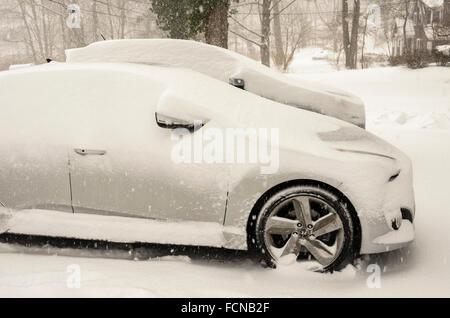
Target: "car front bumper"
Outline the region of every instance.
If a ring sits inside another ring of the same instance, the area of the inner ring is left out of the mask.
[[[376,193],[379,199],[379,203],[372,208],[377,210],[376,213],[370,212],[359,215],[361,224],[362,236],[360,254],[370,254],[386,252],[402,248],[410,244],[414,240],[415,236],[414,222],[415,216],[415,203],[413,185],[413,176],[411,164],[409,160],[403,160],[399,165],[400,169],[400,173],[397,178],[384,184],[380,191]]]
[[[415,236],[414,225],[408,220],[403,220],[401,227],[397,230],[391,231],[374,239],[373,242],[375,244],[387,246],[391,247],[391,249],[395,249],[404,246],[404,245],[413,241]],[[393,247],[398,246],[399,247]]]

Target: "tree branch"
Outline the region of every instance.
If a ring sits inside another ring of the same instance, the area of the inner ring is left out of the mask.
[[[241,38],[258,46],[259,47],[260,47],[263,45],[259,43],[244,36],[232,30],[229,30],[231,33]]]
[[[293,0],[283,8],[281,9],[280,10],[278,14],[280,14],[288,8],[294,3],[298,0]],[[273,15],[270,19],[271,20],[273,19]]]
[[[237,20],[235,18],[231,17],[229,17],[241,27],[247,31],[259,37],[262,37],[262,35],[248,28]]]

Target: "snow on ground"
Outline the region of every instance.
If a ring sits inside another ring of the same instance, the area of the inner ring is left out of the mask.
[[[402,67],[386,67],[369,69],[360,71],[321,72],[322,67],[318,67],[319,72],[311,74],[309,69],[303,74],[299,68],[297,74],[291,74],[290,76],[302,79],[308,79],[336,86],[342,89],[348,90],[362,98],[366,105],[369,129],[384,125],[408,127],[414,129],[430,128],[443,129],[450,129],[450,81],[449,68],[432,66],[421,70],[412,70]]]
[[[306,74],[304,73],[309,73],[313,74],[318,73],[328,73],[334,71],[336,68],[331,65],[328,61],[324,60],[313,60],[313,56],[314,57],[320,54],[322,50],[318,48],[308,48],[301,51],[301,53],[297,53],[294,58],[289,67],[289,72],[293,74],[301,73]]]
[[[367,105],[368,128],[406,152],[413,159],[417,208],[416,223],[416,240],[410,248],[382,255],[366,257],[358,267],[349,266],[340,273],[322,274],[307,270],[313,265],[308,262],[300,262],[291,266],[282,266],[275,270],[265,269],[250,262],[244,252],[236,254],[218,250],[210,257],[208,248],[199,253],[179,252],[176,256],[154,257],[149,260],[136,260],[136,254],[125,251],[83,250],[55,248],[33,248],[4,244],[0,244],[0,297],[39,296],[77,297],[84,296],[129,297],[385,297],[409,297],[450,296],[450,267],[448,263],[450,255],[450,212],[447,207],[450,168],[450,68],[432,67],[421,70],[409,70],[401,67],[335,72],[322,61],[299,57],[300,61],[296,61],[296,74],[289,75],[335,85],[360,96]],[[366,281],[370,274],[365,269],[369,263],[378,263],[382,269],[380,289],[368,288]],[[73,263],[81,272],[81,288],[68,288],[67,283]]]

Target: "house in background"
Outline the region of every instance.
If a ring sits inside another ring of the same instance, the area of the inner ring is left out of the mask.
[[[439,45],[450,44],[450,0],[417,0],[411,2],[410,14],[406,22],[406,47],[404,34],[405,18],[395,18],[393,34],[393,56],[400,56],[405,54],[405,47],[411,53],[415,53],[419,52],[431,54],[433,49]]]
[[[405,18],[395,18],[394,24],[393,37],[393,56],[400,56],[404,55],[405,51],[405,47],[404,43],[405,39],[405,33],[406,35],[406,40],[410,49],[411,43],[414,41],[416,33],[415,30],[415,26],[412,20],[408,19],[407,18],[405,26]]]

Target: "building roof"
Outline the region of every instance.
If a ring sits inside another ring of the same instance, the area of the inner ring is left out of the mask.
[[[440,7],[443,5],[444,1],[445,0],[421,0],[424,4],[431,8],[435,8]]]

